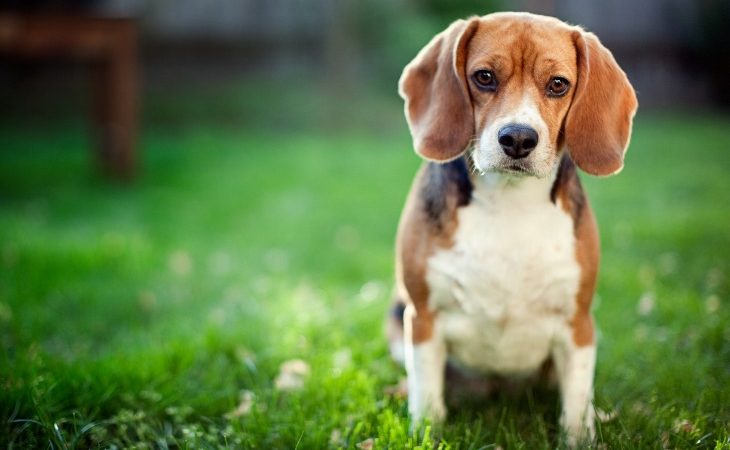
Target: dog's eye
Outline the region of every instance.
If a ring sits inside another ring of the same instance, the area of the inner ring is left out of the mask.
[[[497,85],[496,78],[493,72],[488,70],[477,70],[472,76],[475,83],[480,89],[493,91],[496,90]]]
[[[567,93],[570,86],[569,82],[565,78],[559,77],[553,77],[548,84],[546,88],[547,93],[549,96],[558,97],[562,96]]]

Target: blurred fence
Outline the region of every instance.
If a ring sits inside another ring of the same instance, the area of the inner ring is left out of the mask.
[[[142,25],[144,62],[150,71],[173,69],[174,73],[227,74],[250,71],[308,70],[328,78],[332,85],[366,83],[391,90],[403,66],[430,37],[456,18],[500,10],[524,10],[552,15],[594,31],[611,48],[637,89],[643,108],[730,106],[730,50],[730,35],[724,30],[730,22],[730,0],[614,0],[610,2],[588,2],[579,0],[240,0],[0,0],[0,7],[61,9],[70,5],[115,14],[138,16]]]

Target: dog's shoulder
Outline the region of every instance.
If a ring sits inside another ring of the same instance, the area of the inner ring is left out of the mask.
[[[467,160],[463,156],[455,160],[445,163],[426,162],[421,167],[413,183],[401,217],[396,244],[396,270],[400,288],[399,297],[403,300],[408,299],[420,307],[426,307],[429,294],[429,289],[425,279],[429,258],[437,248],[447,248],[453,245],[453,235],[458,230],[457,211],[471,203],[474,186],[471,181]]]

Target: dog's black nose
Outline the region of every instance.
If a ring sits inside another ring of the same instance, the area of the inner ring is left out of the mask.
[[[515,159],[520,159],[528,156],[533,149],[537,146],[538,140],[538,134],[533,128],[523,125],[510,124],[501,128],[498,133],[498,141],[505,153],[509,156]]]

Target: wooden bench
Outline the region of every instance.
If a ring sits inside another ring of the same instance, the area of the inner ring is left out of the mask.
[[[0,12],[0,55],[28,59],[55,58],[79,60],[87,63],[91,71],[91,77],[93,105],[91,112],[97,159],[101,169],[106,173],[117,178],[130,179],[134,174],[136,166],[136,145],[138,134],[138,76],[137,53],[137,25],[133,18],[113,18],[79,15],[67,15]]]

